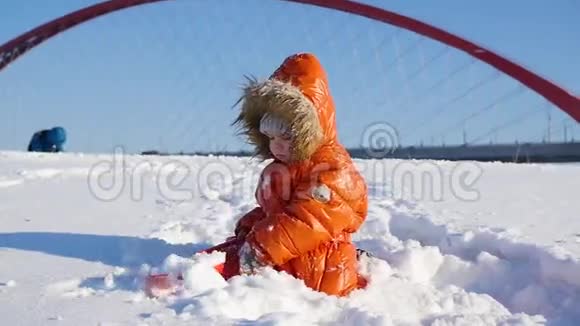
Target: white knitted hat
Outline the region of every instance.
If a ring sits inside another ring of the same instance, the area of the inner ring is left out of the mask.
[[[267,113],[260,119],[260,127],[259,129],[261,133],[266,135],[270,137],[277,136],[290,136],[290,129],[288,125],[284,120],[269,113]]]

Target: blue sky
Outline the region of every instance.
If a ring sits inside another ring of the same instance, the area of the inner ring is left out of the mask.
[[[386,121],[399,130],[401,144],[461,143],[465,132],[468,141],[479,140],[486,142],[539,141],[545,136],[550,115],[553,140],[562,139],[565,124],[569,137],[580,138],[580,129],[562,113],[531,92],[518,89],[518,84],[482,63],[473,63],[450,79],[449,73],[470,62],[470,57],[456,50],[447,50],[440,44],[377,22],[323,9],[271,0],[236,1],[177,0],[125,10],[81,25],[41,45],[0,73],[0,149],[24,150],[34,130],[62,124],[69,132],[68,151],[109,152],[117,145],[133,152],[151,149],[173,151],[214,150],[247,148],[229,125],[237,113],[231,107],[237,98],[244,73],[266,78],[288,54],[305,51],[315,52],[328,70],[331,90],[335,98],[340,137],[347,146],[359,146],[365,128],[374,122]],[[489,1],[399,1],[366,1],[365,2],[417,18],[460,35],[509,57],[555,81],[576,94],[580,94],[580,3],[573,0],[548,2],[539,0]],[[85,0],[54,0],[49,7],[44,2],[5,0],[0,6],[0,43],[29,29],[68,12],[98,2]],[[479,83],[483,84],[458,102],[451,100]],[[508,98],[495,106],[486,108],[502,96]],[[429,88],[439,80],[448,81],[433,90]]]

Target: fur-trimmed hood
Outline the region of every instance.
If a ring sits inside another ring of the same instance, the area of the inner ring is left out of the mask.
[[[244,87],[242,96],[238,102],[241,106],[239,115],[233,123],[240,128],[240,133],[246,136],[249,143],[255,147],[255,154],[264,159],[272,158],[269,148],[269,138],[259,131],[261,118],[267,113],[283,120],[289,126],[292,136],[291,161],[299,161],[309,159],[321,145],[335,140],[336,136],[335,123],[335,109],[328,87],[328,83],[325,71],[314,55],[306,53],[293,55],[285,59],[281,66],[274,72],[270,78],[264,81],[249,78],[247,83]]]

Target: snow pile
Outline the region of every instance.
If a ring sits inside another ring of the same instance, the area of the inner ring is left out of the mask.
[[[434,267],[437,273],[428,278],[438,285],[455,285],[477,293],[487,293],[499,301],[512,311],[546,315],[551,317],[566,316],[567,319],[580,320],[580,260],[560,248],[547,248],[533,244],[520,242],[517,235],[506,232],[499,232],[486,227],[464,232],[456,232],[448,226],[437,225],[427,217],[416,214],[412,217],[405,215],[406,205],[393,204],[388,208],[393,216],[390,221],[391,231],[397,238],[422,246],[423,254],[407,250],[402,251],[408,256],[421,255],[414,260],[431,262],[431,272]],[[423,255],[428,257],[420,259]]]
[[[267,269],[256,275],[235,277],[226,283],[213,268],[224,259],[223,253],[194,254],[200,250],[222,241],[231,234],[235,221],[255,205],[253,187],[262,165],[245,158],[128,156],[124,158],[120,175],[126,182],[117,194],[115,187],[104,188],[106,200],[87,186],[95,166],[105,167],[114,160],[106,155],[0,153],[0,216],[4,224],[0,236],[0,310],[5,324],[115,324],[302,325],[306,324],[329,325],[572,325],[580,323],[580,264],[571,242],[556,242],[552,232],[565,226],[570,234],[580,234],[580,228],[568,219],[570,212],[580,211],[580,205],[566,188],[555,196],[551,181],[579,172],[575,166],[542,167],[484,163],[479,201],[469,204],[449,197],[439,202],[396,198],[384,187],[392,187],[393,179],[377,182],[373,170],[364,170],[370,186],[369,218],[354,238],[357,246],[371,253],[370,257],[362,256],[360,272],[370,280],[366,289],[354,291],[348,298],[330,297],[306,288],[303,283],[286,274]],[[148,298],[143,291],[143,276],[153,273],[183,274],[183,289],[174,295],[156,299]],[[544,222],[547,233],[537,238],[523,237],[521,230],[530,227],[521,216],[538,216],[540,210],[550,211],[551,219]],[[506,184],[522,184],[528,190],[506,204],[510,191],[496,196]],[[169,175],[188,175],[184,182],[169,182],[169,187],[160,187],[158,179],[172,180]],[[448,162],[428,162],[446,175],[456,167]],[[503,216],[500,224],[476,220],[473,216]],[[386,171],[396,166],[397,161],[384,161]],[[519,213],[508,220],[505,214],[517,208]],[[211,174],[208,165],[222,172]],[[180,199],[168,198],[168,194],[186,197]],[[551,176],[537,175],[538,168]],[[552,201],[537,200],[553,196]]]
[[[300,324],[343,325],[388,325],[430,323],[463,323],[468,322],[472,325],[487,325],[505,322],[523,325],[543,324],[544,318],[511,313],[499,303],[490,297],[468,292],[458,287],[452,286],[440,290],[427,282],[417,282],[406,277],[406,272],[396,273],[386,261],[369,258],[364,258],[362,270],[372,281],[366,290],[356,290],[349,298],[329,297],[306,288],[303,283],[284,273],[279,273],[267,268],[258,275],[235,277],[228,282],[219,282],[218,274],[207,261],[188,262],[189,266],[184,268],[187,275],[195,275],[193,282],[187,282],[186,290],[173,297],[161,299],[176,309],[166,314],[158,314],[150,318],[158,321],[170,318],[199,323],[220,324],[296,325]],[[207,285],[200,288],[199,279],[208,280]],[[172,260],[172,267],[183,264]],[[416,269],[412,269],[412,273],[421,273]]]

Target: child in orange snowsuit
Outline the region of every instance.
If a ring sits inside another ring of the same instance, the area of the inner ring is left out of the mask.
[[[360,285],[356,247],[351,241],[351,234],[357,231],[366,218],[367,210],[367,187],[362,177],[356,169],[349,155],[337,137],[334,103],[329,91],[326,73],[317,58],[311,54],[297,54],[287,58],[268,80],[261,82],[250,80],[241,99],[241,112],[235,122],[255,147],[256,154],[264,159],[274,159],[263,171],[256,191],[257,207],[242,217],[236,225],[235,236],[243,244],[233,247],[227,252],[224,273],[226,279],[235,275],[255,273],[262,266],[270,266],[280,271],[284,271],[303,281],[310,288],[332,295],[345,296]]]

